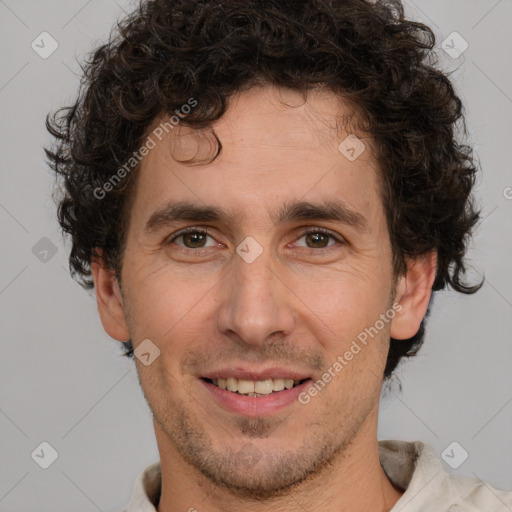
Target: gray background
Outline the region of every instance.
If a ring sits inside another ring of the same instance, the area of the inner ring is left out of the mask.
[[[3,248],[0,281],[0,298],[2,335],[0,383],[0,511],[120,511],[127,504],[135,478],[144,467],[159,459],[150,414],[139,386],[133,363],[120,357],[120,345],[105,334],[97,316],[95,300],[72,281],[67,270],[67,249],[59,233],[51,193],[53,182],[44,161],[42,148],[49,140],[43,124],[46,113],[72,101],[78,84],[76,60],[106,37],[113,22],[130,7],[130,2],[90,0],[56,1],[0,0],[0,42],[2,65],[0,73],[1,159],[0,218]],[[512,233],[512,175],[510,163],[512,96],[511,32],[512,0],[410,0],[405,3],[408,15],[431,26],[438,37],[439,52],[444,70],[455,70],[453,78],[464,102],[469,130],[483,169],[477,191],[485,218],[471,246],[470,257],[475,267],[474,278],[484,272],[488,282],[477,295],[468,297],[449,292],[438,292],[428,328],[428,337],[420,355],[399,369],[403,392],[395,384],[382,399],[379,439],[421,440],[431,444],[439,455],[455,440],[470,454],[467,460],[453,473],[480,478],[497,487],[512,490],[512,320]],[[470,44],[462,56],[455,60],[444,53],[440,43],[455,30]],[[43,440],[48,442],[58,451],[58,459],[45,471],[30,456]],[[45,60],[30,47],[43,30],[49,32],[60,47]]]

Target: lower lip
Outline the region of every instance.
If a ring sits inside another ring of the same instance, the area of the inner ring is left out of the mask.
[[[275,392],[267,396],[255,397],[246,396],[226,390],[220,388],[207,381],[200,379],[205,388],[210,392],[222,408],[230,412],[240,414],[251,417],[257,417],[271,414],[281,410],[298,400],[300,393],[305,390],[310,383],[311,378],[298,385],[290,389],[286,389],[279,392]]]

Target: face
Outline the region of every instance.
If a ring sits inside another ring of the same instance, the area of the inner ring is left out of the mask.
[[[136,360],[142,390],[153,413],[159,441],[214,482],[239,493],[265,497],[301,482],[332,460],[358,437],[375,435],[377,412],[391,329],[399,318],[381,320],[392,306],[394,286],[391,247],[378,185],[377,170],[367,138],[364,152],[352,162],[338,147],[350,133],[335,123],[337,116],[351,112],[332,92],[309,92],[305,102],[292,92],[262,86],[234,97],[225,115],[212,126],[223,148],[214,162],[196,166],[181,165],[172,158],[177,147],[184,153],[197,142],[193,134],[177,138],[178,129],[170,131],[143,160],[132,204],[122,270],[122,293],[111,296],[120,303],[119,326],[113,326],[114,308],[100,306],[105,327],[116,339],[131,337],[135,349],[148,338],[161,352],[148,367]],[[349,359],[345,355],[363,331],[377,325],[377,332]],[[276,391],[292,379],[296,387]],[[309,393],[312,383],[319,381],[316,393]],[[99,293],[101,276],[95,271]]]

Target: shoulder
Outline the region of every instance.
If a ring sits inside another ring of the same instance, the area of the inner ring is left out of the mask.
[[[412,512],[512,512],[512,492],[498,489],[479,479],[450,474],[433,448],[429,445],[418,441],[412,442],[388,440],[379,442],[379,454],[382,466],[388,477],[393,483],[405,491],[395,506],[391,511]]]
[[[446,475],[443,485],[450,497],[450,505],[449,512],[478,512],[482,511],[491,512],[512,512],[512,492],[498,489],[483,481],[475,478],[471,478],[454,475]]]

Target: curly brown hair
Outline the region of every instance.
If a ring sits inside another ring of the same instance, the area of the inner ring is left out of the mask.
[[[455,140],[458,127],[467,135],[462,105],[447,75],[436,68],[435,36],[427,25],[405,19],[401,0],[143,0],[137,9],[117,24],[108,41],[97,48],[83,65],[83,75],[76,103],[47,116],[46,126],[56,140],[52,148],[45,150],[51,167],[65,187],[59,200],[58,216],[62,229],[71,237],[70,270],[85,288],[93,288],[90,264],[99,247],[108,266],[120,276],[127,212],[136,172],[131,172],[101,200],[94,191],[103,187],[113,174],[140,147],[148,127],[162,112],[171,115],[193,96],[199,103],[186,117],[186,124],[196,128],[209,127],[225,113],[231,95],[260,83],[286,87],[303,92],[322,85],[358,106],[361,130],[372,138],[380,171],[381,190],[393,252],[395,275],[406,272],[406,259],[436,250],[438,259],[433,292],[450,286],[456,291],[467,294],[476,292],[484,282],[471,286],[464,282],[466,246],[479,217],[472,194],[477,169],[471,148]],[[417,334],[409,340],[392,340],[383,378],[390,377],[401,358],[415,355],[424,341],[425,318]],[[134,356],[130,341],[125,345],[125,355]]]

